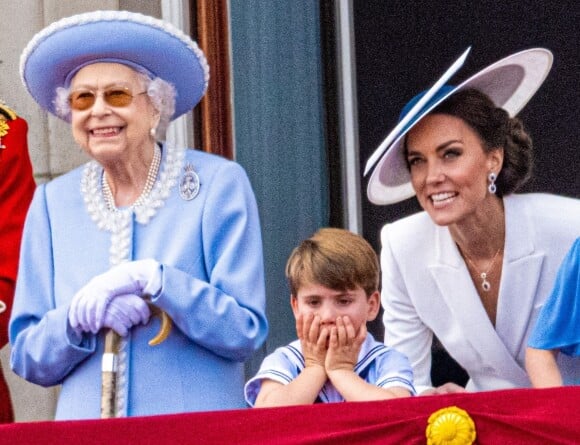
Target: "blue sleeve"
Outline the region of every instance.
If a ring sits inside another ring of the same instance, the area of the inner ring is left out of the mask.
[[[202,218],[202,247],[205,265],[209,282],[194,277],[173,267],[164,265],[162,291],[153,302],[166,311],[184,334],[197,343],[223,357],[238,361],[246,360],[265,340],[268,330],[265,312],[265,288],[262,243],[257,205],[248,179],[243,169],[236,162],[223,163],[213,177],[210,184],[205,184],[209,191]]]
[[[244,388],[244,392],[246,401],[250,407],[254,407],[256,400],[261,388],[261,384],[263,380],[272,380],[281,384],[285,385],[293,381],[298,375],[303,368],[298,368],[283,352],[284,348],[277,348],[274,352],[265,357],[257,374],[247,382]]]
[[[389,347],[388,351],[377,358],[376,380],[375,384],[380,387],[386,388],[393,387],[401,387],[406,389],[413,395],[417,394],[413,384],[413,372],[409,361],[405,355]]]
[[[88,338],[79,344],[75,340],[73,333],[68,330],[68,305],[56,307],[54,291],[51,232],[49,212],[46,205],[45,186],[41,185],[37,188],[25,222],[21,249],[19,271],[9,329],[9,336],[12,349],[11,354],[11,366],[15,373],[29,381],[44,386],[59,384],[74,368],[95,350],[95,338]]]
[[[558,271],[553,289],[541,310],[532,333],[528,341],[528,346],[538,349],[558,349],[565,354],[572,356],[580,356],[580,238],[578,238],[564,259]]]

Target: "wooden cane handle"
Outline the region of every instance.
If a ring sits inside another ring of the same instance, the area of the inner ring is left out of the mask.
[[[159,331],[154,338],[153,338],[147,343],[151,346],[155,346],[158,345],[164,341],[169,335],[172,329],[172,321],[168,314],[164,311],[150,303],[149,304],[152,316],[158,316],[161,322],[161,326]]]

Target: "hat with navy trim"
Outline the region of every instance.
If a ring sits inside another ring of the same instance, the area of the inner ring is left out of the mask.
[[[369,158],[365,167],[364,175],[373,170],[367,186],[367,196],[372,203],[380,205],[394,204],[409,198],[415,195],[404,153],[404,139],[409,130],[441,103],[456,92],[467,89],[475,89],[484,93],[499,107],[503,108],[513,117],[523,108],[536,92],[544,81],[552,67],[553,55],[549,50],[542,48],[535,48],[522,51],[509,56],[485,68],[458,86],[452,86],[446,83],[463,64],[470,50],[469,47],[462,55],[431,88],[417,95],[403,108],[397,125]]]

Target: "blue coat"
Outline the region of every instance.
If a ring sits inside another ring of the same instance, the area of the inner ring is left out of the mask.
[[[580,357],[580,237],[578,237],[573,244],[559,268],[554,287],[540,313],[534,329],[528,341],[528,346],[537,349],[558,350],[564,354],[574,357]],[[580,361],[575,364],[580,367]],[[580,380],[574,383],[579,384]]]
[[[507,195],[504,199],[505,219],[505,246],[495,328],[487,315],[466,266],[447,227],[437,226],[424,211],[385,226],[381,234],[382,300],[384,308],[385,342],[408,356],[413,367],[416,389],[421,392],[430,385],[431,349],[433,335],[437,336],[448,352],[469,374],[468,390],[477,391],[531,386],[524,365],[527,340],[540,310],[553,285],[560,264],[571,244],[580,232],[580,200],[544,194]],[[563,376],[576,372],[562,359]]]
[[[126,350],[126,416],[147,415],[244,407],[244,361],[261,345],[267,334],[262,244],[257,206],[248,178],[240,165],[220,157],[193,150],[186,150],[185,162],[180,165],[180,179],[185,175],[183,164],[193,165],[200,179],[199,193],[192,201],[180,197],[178,184],[172,183],[168,197],[152,219],[145,224],[136,221],[134,211],[126,235],[129,260],[152,258],[163,264],[163,286],[154,303],[168,313],[175,325],[165,343],[152,347],[146,343],[159,331],[159,321],[156,317],[147,326],[135,326],[129,334]],[[89,214],[80,189],[83,168],[79,168],[37,188],[25,225],[15,300],[10,324],[11,364],[14,371],[25,379],[43,386],[62,384],[56,419],[98,418],[100,414],[101,380],[101,360],[104,344],[104,331],[96,335],[86,335],[80,345],[75,345],[70,334],[67,315],[72,296],[93,277],[106,271],[110,266],[111,232],[99,228]],[[163,164],[167,161],[167,150],[163,150]]]

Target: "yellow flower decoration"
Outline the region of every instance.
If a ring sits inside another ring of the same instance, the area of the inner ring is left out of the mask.
[[[1,137],[5,136],[8,132],[9,128],[9,126],[3,116],[0,116],[0,137]]]
[[[475,441],[476,435],[475,424],[467,412],[454,406],[441,409],[435,412],[429,417],[426,431],[427,445],[471,445]]]

